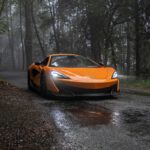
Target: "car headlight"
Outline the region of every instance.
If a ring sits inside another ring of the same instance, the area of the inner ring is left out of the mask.
[[[56,71],[52,71],[51,74],[52,77],[56,79],[59,78],[64,79],[68,79],[70,78],[66,76],[61,73],[60,73]]]
[[[115,71],[112,76],[112,79],[118,78],[118,73]]]

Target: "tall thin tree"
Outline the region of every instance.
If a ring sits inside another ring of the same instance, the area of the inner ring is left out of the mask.
[[[33,1],[31,0],[26,0],[25,3],[25,46],[26,56],[27,68],[32,62],[32,13]]]

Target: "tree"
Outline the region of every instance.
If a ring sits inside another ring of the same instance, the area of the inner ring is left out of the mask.
[[[13,25],[12,10],[12,1],[9,0],[7,4],[7,20],[9,28],[8,29],[8,35],[9,45],[11,56],[12,65],[12,69],[14,69],[15,71],[16,67],[15,62],[14,47],[14,38]]]
[[[5,6],[6,0],[1,0],[0,3],[0,17]]]
[[[35,30],[36,36],[38,40],[39,45],[42,53],[43,58],[46,57],[45,51],[43,46],[42,42],[39,31],[38,30],[36,21],[34,15],[33,8],[32,10],[31,14],[32,12],[32,17],[33,25]]]
[[[123,73],[140,75],[145,76],[149,76],[150,72],[150,54],[149,50],[150,44],[150,13],[149,9],[150,5],[150,0],[104,0],[70,0],[72,1],[64,0],[40,0],[34,1],[34,10],[33,7],[33,0],[28,0],[24,1],[18,0],[0,0],[0,12],[1,16],[0,21],[0,34],[9,36],[9,48],[7,47],[2,48],[1,53],[1,57],[7,53],[9,57],[7,59],[14,64],[16,69],[23,68],[27,63],[27,67],[32,61],[32,59],[42,59],[48,53],[60,53],[58,52],[78,53],[90,57],[99,62],[100,61],[106,64],[113,66]],[[6,8],[5,5],[8,5],[11,1],[11,7]],[[5,14],[6,10],[8,11],[6,16]],[[3,52],[5,48],[7,51]],[[8,24],[6,24],[8,19]]]
[[[140,55],[140,20],[139,15],[140,11],[139,13],[139,7],[138,0],[135,0],[135,9],[134,7],[135,13],[135,46],[136,60],[136,75],[139,76],[140,74],[140,62],[141,64]]]
[[[25,3],[24,7],[25,5],[25,46],[26,56],[27,68],[32,62],[32,17],[33,1],[31,0],[26,0]]]
[[[21,40],[20,38],[21,42],[22,54],[22,70],[25,70],[26,66],[26,59],[25,61],[26,57],[25,54],[25,50],[24,37],[22,27],[23,26],[22,19],[22,2],[23,1],[19,0],[19,12],[20,26],[20,36]]]

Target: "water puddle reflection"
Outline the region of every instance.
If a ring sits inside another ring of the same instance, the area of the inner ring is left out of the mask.
[[[93,105],[86,103],[79,103],[75,102],[77,103],[61,103],[53,105],[50,106],[50,113],[57,127],[58,128],[64,131],[68,130],[72,130],[79,127],[89,127],[96,128],[96,126],[101,125],[114,125],[117,127],[122,128],[127,130],[131,133],[134,134],[143,135],[150,134],[150,127],[149,129],[150,123],[150,111],[149,109],[145,109],[127,108],[122,110],[120,109],[115,108],[115,107],[111,110],[106,107],[99,105]]]
[[[103,109],[97,108],[93,109],[87,108],[82,109],[84,108],[76,108],[72,109],[67,109],[67,111],[71,113],[80,124],[80,125],[85,126],[94,126],[100,124],[109,124],[111,122],[112,118],[111,114],[110,112]]]
[[[64,107],[64,105],[60,107],[55,105],[56,106],[51,107],[51,114],[54,120],[57,127],[65,130],[71,128],[71,126],[79,125],[80,126],[91,126],[102,125],[106,125],[111,123],[113,119],[112,116],[113,118],[112,112],[108,109],[107,108],[95,105],[89,105],[81,103],[80,104],[70,105],[66,104]]]

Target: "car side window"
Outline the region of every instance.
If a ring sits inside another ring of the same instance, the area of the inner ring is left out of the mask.
[[[41,64],[41,65],[46,66],[48,63],[49,57],[48,57],[42,61]]]

